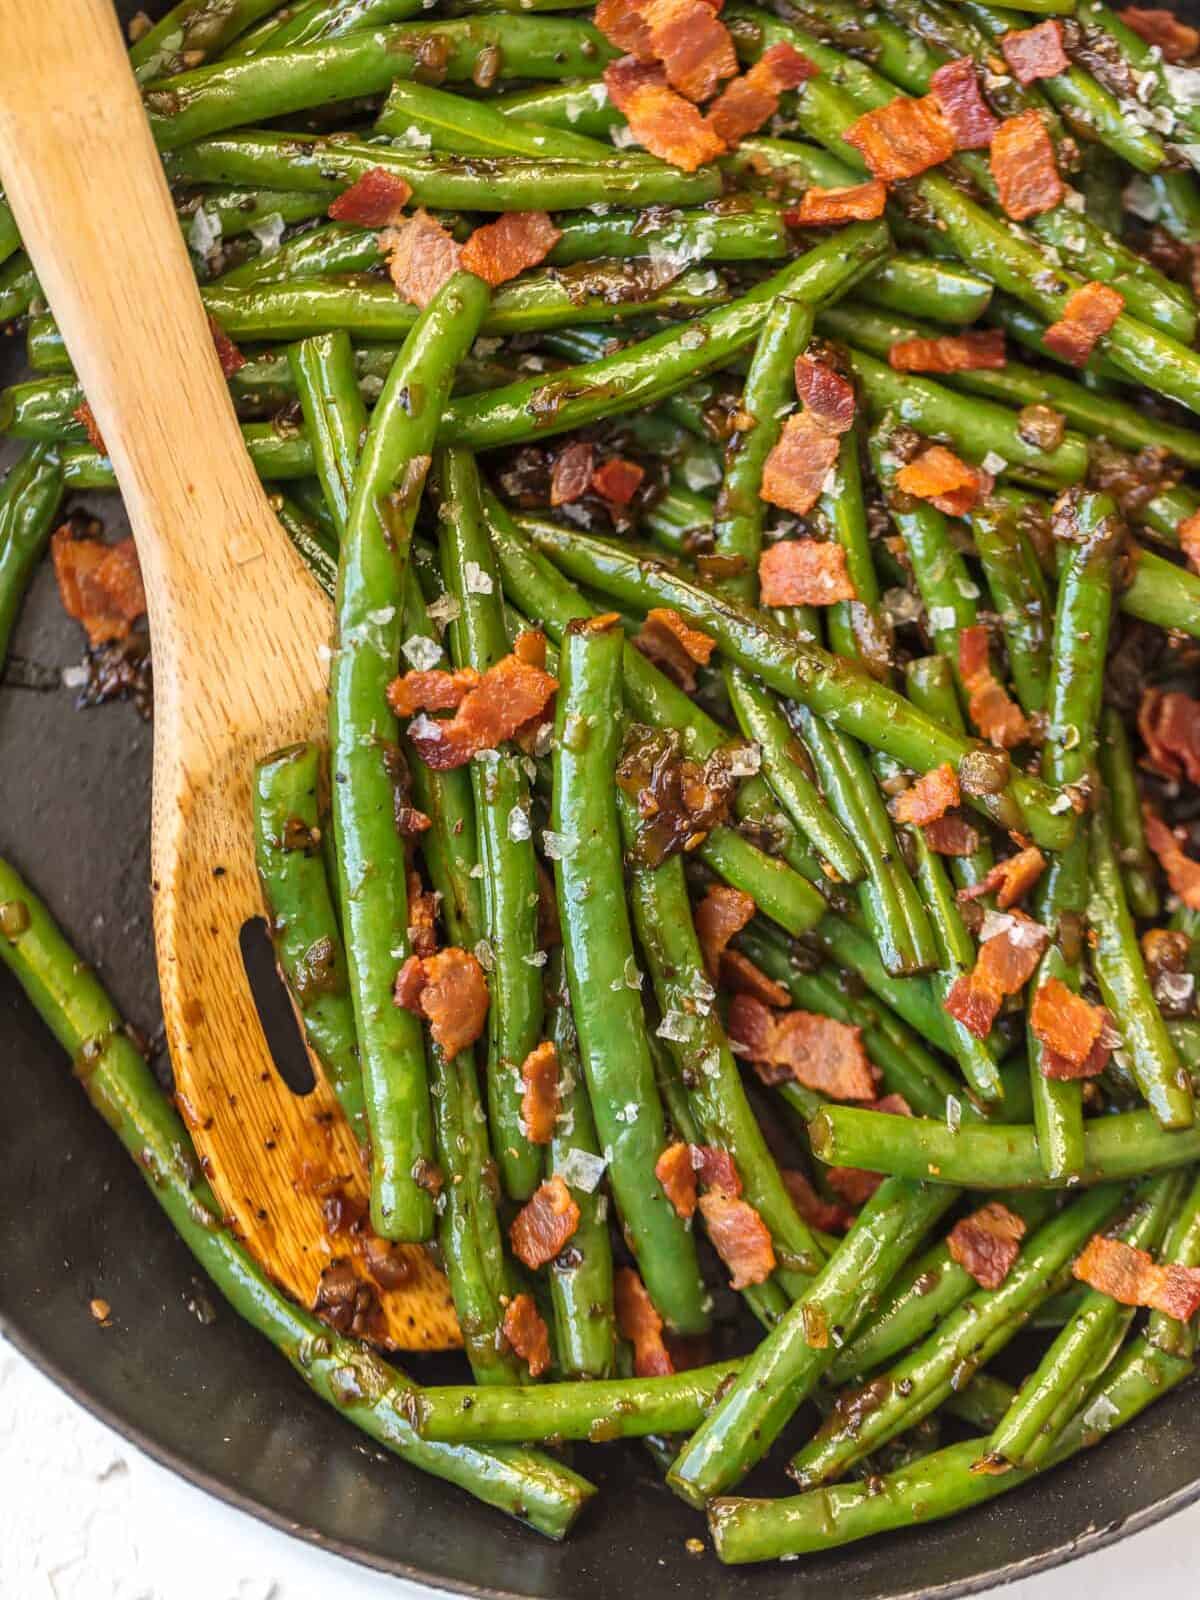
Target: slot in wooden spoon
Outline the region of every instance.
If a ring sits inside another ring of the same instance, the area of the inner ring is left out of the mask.
[[[349,1258],[364,1277],[361,1240],[327,1231],[322,1202],[336,1192],[365,1203],[365,1173],[355,1140],[315,1059],[316,1088],[301,1099],[284,1085],[271,1058],[242,963],[238,932],[263,909],[254,866],[250,789],[255,759],[294,740],[325,736],[331,612],[278,524],[247,457],[110,0],[0,0],[0,176],[26,246],[109,451],[131,523],[146,586],[154,660],[155,726],[152,862],[158,968],[177,1098],[221,1204],[262,1266],[303,1304],[313,1306],[321,1273],[334,1258]],[[399,1348],[444,1348],[460,1343],[445,1280],[421,1247],[402,1248],[411,1273],[399,1289],[381,1290],[381,1341]]]

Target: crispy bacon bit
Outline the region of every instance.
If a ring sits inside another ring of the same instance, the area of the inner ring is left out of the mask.
[[[957,897],[960,901],[968,901],[994,892],[999,910],[1007,910],[1023,897],[1041,876],[1046,864],[1045,858],[1036,846],[1029,846],[994,866],[978,883],[960,890]]]
[[[1062,23],[1055,17],[1024,30],[1007,32],[1000,40],[1001,52],[1017,80],[1024,87],[1038,80],[1057,76],[1069,69],[1070,63],[1064,49]]]
[[[591,486],[594,463],[594,453],[592,445],[584,441],[577,441],[570,444],[555,457],[551,471],[550,504],[554,506],[572,503],[582,497]]]
[[[755,901],[747,892],[730,887],[715,884],[695,909],[695,927],[709,977],[715,984],[720,974],[722,957],[730,940],[750,922],[756,911]]]
[[[1105,1026],[1107,1014],[1103,1008],[1089,1003],[1058,979],[1050,977],[1037,988],[1030,1011],[1030,1030],[1048,1052],[1079,1069],[1086,1063]]]
[[[548,1329],[538,1310],[531,1294],[521,1293],[512,1298],[505,1309],[502,1327],[503,1334],[516,1355],[528,1365],[530,1376],[536,1378],[547,1370],[551,1363]]]
[[[875,1072],[863,1046],[860,1027],[848,1025],[835,1019],[799,1010],[773,1012],[748,994],[734,995],[728,1014],[728,1034],[737,1052],[753,1061],[764,1082],[780,1082],[790,1078],[835,1100],[875,1100]]]
[[[488,989],[482,967],[474,954],[457,947],[448,947],[429,957],[409,956],[396,977],[394,998],[397,1005],[422,1017],[428,1022],[433,1039],[449,1061],[481,1037],[488,1010]]]
[[[130,637],[132,624],[146,612],[146,599],[133,540],[129,537],[112,546],[92,538],[73,539],[71,525],[66,523],[53,534],[51,550],[61,600],[66,613],[84,626],[91,647]]]
[[[828,431],[839,435],[848,431],[853,425],[856,407],[853,385],[827,362],[801,354],[794,363],[794,379],[796,392],[807,414]]]
[[[555,1045],[550,1041],[543,1041],[528,1054],[521,1067],[522,1090],[521,1119],[528,1138],[533,1144],[548,1144],[552,1138],[559,1105],[559,1060]]]
[[[1042,339],[1045,348],[1065,362],[1078,367],[1085,365],[1097,341],[1110,330],[1122,312],[1125,302],[1121,294],[1109,286],[1094,281],[1086,284],[1070,296],[1065,305],[1062,318],[1046,329]]]
[[[934,72],[930,81],[930,89],[952,131],[958,150],[974,150],[986,148],[991,142],[1000,124],[981,95],[976,64],[969,58],[959,58],[945,64]]]
[[[735,1163],[728,1150],[710,1145],[699,1146],[693,1145],[690,1149],[690,1158],[699,1183],[705,1190],[714,1190],[734,1198],[742,1194],[743,1186]]]
[[[1117,13],[1123,21],[1149,45],[1160,50],[1165,61],[1176,64],[1200,52],[1200,31],[1184,23],[1170,10],[1154,8],[1128,7]]]
[[[1165,692],[1157,688],[1149,688],[1143,694],[1138,711],[1138,730],[1146,746],[1148,763],[1154,771],[1169,779],[1183,780],[1200,787],[1200,701],[1179,691]]]
[[[693,104],[669,88],[663,69],[656,65],[643,65],[630,56],[609,65],[604,72],[604,80],[611,102],[626,118],[635,140],[651,153],[689,173],[726,152],[724,143]]]
[[[955,857],[965,857],[973,854],[980,848],[980,836],[978,830],[962,815],[955,812],[926,825],[923,830],[926,843],[934,853]]]
[[[1034,972],[1048,941],[1047,931],[1018,910],[1006,914],[1005,925],[982,943],[974,969],[955,980],[944,1002],[944,1009],[977,1037],[986,1038],[990,1032],[1004,997],[1018,993]]]
[[[649,0],[642,6],[642,15],[647,23],[651,50],[661,62],[669,85],[691,102],[700,103],[715,95],[722,80],[735,76],[739,67],[732,37],[712,6],[701,0]]]
[[[993,138],[990,153],[991,170],[996,183],[1002,208],[1011,219],[1021,221],[1057,206],[1064,198],[1066,191],[1056,165],[1053,144],[1038,112],[1032,109],[1002,121]]]
[[[1148,1252],[1122,1241],[1098,1234],[1092,1237],[1073,1265],[1073,1277],[1125,1305],[1151,1307],[1180,1322],[1190,1321],[1200,1307],[1200,1269],[1173,1263],[1156,1263]]]
[[[422,710],[427,712],[454,710],[460,705],[468,693],[478,685],[481,676],[475,669],[465,668],[451,672],[440,669],[418,670],[410,671],[391,681],[387,690],[389,704],[397,717],[412,717]]]
[[[408,919],[407,932],[410,946],[414,954],[420,958],[432,957],[437,952],[437,933],[436,928],[437,896],[425,889],[419,876],[410,866],[407,873],[407,911]],[[424,817],[425,826],[415,831],[422,832],[430,825],[430,818]],[[423,817],[424,813],[414,812],[415,817]]]
[[[764,465],[760,498],[800,516],[806,515],[819,500],[827,475],[836,463],[839,451],[838,437],[832,434],[807,412],[801,412],[786,419],[779,439],[770,452]],[[763,604],[772,603],[764,598]]]
[[[785,987],[768,976],[752,961],[740,951],[726,949],[721,956],[720,974],[722,987],[732,993],[750,995],[765,1005],[776,1008],[786,1008],[790,1003],[789,993]]]
[[[518,276],[521,272],[542,262],[562,237],[562,231],[555,226],[547,212],[535,211],[503,213],[494,221],[474,230],[461,251],[460,265],[494,288]]]
[[[901,792],[889,805],[896,822],[923,826],[939,820],[960,801],[959,783],[954,768],[948,763],[944,763],[921,777],[911,787]]]
[[[461,248],[446,229],[422,209],[398,225],[385,229],[380,236],[380,245],[386,255],[389,274],[401,298],[421,308],[425,308],[460,265]]]
[[[1025,1221],[998,1201],[992,1201],[956,1223],[946,1239],[950,1257],[968,1272],[981,1287],[990,1290],[999,1289],[1019,1255],[1021,1241],[1027,1232]]]
[[[547,657],[546,636],[540,629],[525,629],[517,635],[513,643],[513,653],[519,661],[528,666],[545,669]]]
[[[927,501],[949,516],[963,517],[994,487],[991,475],[962,461],[945,446],[929,445],[917,458],[903,465],[896,476],[896,486],[903,492]]]
[[[843,1203],[823,1200],[804,1173],[793,1169],[781,1169],[781,1177],[799,1215],[811,1227],[823,1232],[844,1233],[853,1223],[856,1213]]]
[[[697,1203],[697,1175],[693,1163],[691,1147],[686,1142],[676,1141],[663,1150],[655,1165],[655,1175],[678,1216],[686,1220],[694,1215]]]
[[[1200,510],[1187,517],[1179,526],[1178,531],[1180,548],[1194,570],[1200,573]]]
[[[845,141],[859,151],[872,175],[887,184],[913,177],[949,159],[955,152],[955,137],[937,99],[932,95],[914,100],[901,95],[889,103],[864,114],[844,134]]]
[[[715,641],[708,635],[689,626],[678,612],[669,608],[652,608],[639,631],[632,641],[635,647],[689,694],[697,688],[696,666],[707,664],[715,647]]]
[[[592,489],[613,506],[624,507],[631,502],[645,476],[645,469],[638,464],[621,457],[611,457],[593,471],[591,482]]]
[[[532,1271],[554,1259],[574,1234],[579,1224],[581,1214],[562,1177],[556,1174],[541,1183],[529,1201],[524,1205],[510,1226],[509,1235],[514,1254]]]
[[[1002,329],[974,331],[928,338],[911,338],[893,344],[888,351],[889,364],[897,371],[944,373],[964,371],[1003,369],[1006,365],[1005,336]]]
[[[616,774],[621,790],[635,798],[640,818],[637,840],[631,855],[641,866],[657,867],[671,855],[696,849],[711,829],[728,819],[735,784],[728,750],[716,750],[700,764],[682,755],[680,734],[635,725],[627,736]]]
[[[647,64],[654,63],[655,55],[651,45],[649,27],[642,13],[642,6],[638,0],[599,0],[594,15],[595,25],[615,47],[632,55],[640,62]]]
[[[479,751],[495,747],[542,714],[558,687],[557,680],[539,667],[522,660],[515,653],[501,659],[480,676],[460,700],[452,718],[438,722],[424,716],[411,722],[407,735],[420,758],[433,770],[447,770],[465,765]],[[395,709],[396,697],[405,681],[404,677],[389,684],[389,699]]]
[[[744,138],[758,130],[778,111],[780,92],[798,87],[803,82],[816,75],[818,70],[811,60],[784,41],[769,48],[747,72],[729,83],[709,110],[706,121],[728,147],[733,148]]]
[[[712,1244],[731,1274],[731,1288],[740,1290],[765,1281],[776,1268],[776,1259],[770,1233],[756,1209],[743,1199],[732,1196],[718,1189],[711,1189],[700,1197],[699,1206]]]
[[[397,227],[406,221],[404,209],[412,195],[411,186],[403,179],[382,167],[370,169],[330,203],[327,214],[331,220],[352,224],[370,229]]]
[[[858,185],[835,188],[812,187],[806,190],[797,206],[784,212],[784,222],[791,227],[821,227],[838,225],[857,220],[873,220],[883,215],[887,197],[886,185],[877,178]]]
[[[233,377],[246,363],[246,358],[211,314],[207,319],[222,375],[227,379]]]
[[[803,540],[782,540],[768,547],[760,558],[759,575],[762,604],[767,606],[812,605],[822,606],[857,598],[857,593],[848,570],[845,549],[838,543]]]
[[[88,441],[97,452],[104,456],[108,455],[107,447],[90,404],[85,400],[72,411],[72,418],[84,428]]]
[[[852,1167],[835,1166],[824,1169],[825,1181],[848,1205],[857,1209],[869,1200],[883,1181],[883,1175]]]
[[[614,1306],[618,1333],[633,1346],[635,1377],[665,1376],[676,1370],[663,1338],[663,1323],[637,1271],[625,1265],[617,1269],[614,1278]]]
[[[992,671],[987,630],[981,623],[960,630],[958,645],[958,661],[960,677],[968,695],[968,715],[982,736],[997,748],[1010,749],[1030,740],[1031,730],[1027,720]]]
[[[1180,838],[1150,807],[1143,806],[1147,842],[1165,872],[1171,890],[1188,908],[1200,910],[1200,864],[1186,855]]]

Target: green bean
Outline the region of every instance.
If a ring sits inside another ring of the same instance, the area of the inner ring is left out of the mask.
[[[342,548],[338,589],[338,643],[332,670],[331,719],[334,819],[350,975],[372,1139],[372,1212],[374,1229],[385,1237],[426,1238],[433,1227],[432,1199],[413,1167],[432,1158],[432,1131],[420,1024],[392,1001],[393,978],[408,949],[404,844],[395,828],[392,780],[384,747],[398,732],[385,692],[396,666],[402,632],[403,576],[437,413],[459,357],[470,347],[487,303],[487,287],[467,273],[453,276],[422,314],[393,366],[364,443]]]
[[[367,425],[366,409],[359,392],[352,345],[346,332],[311,337],[289,348],[289,364],[302,408],[316,471],[340,537],[345,537],[361,438]]]
[[[859,286],[859,294],[872,305],[906,315],[927,317],[944,324],[965,325],[974,322],[987,308],[993,293],[991,284],[956,263],[898,255],[884,263]]]
[[[10,207],[0,193],[0,263],[7,261],[20,247],[21,242],[19,233]]]
[[[333,1331],[276,1287],[222,1221],[218,1205],[201,1173],[183,1122],[161,1092],[149,1066],[131,1042],[112,1003],[89,967],[78,959],[40,901],[7,864],[0,861],[0,903],[9,908],[0,953],[71,1060],[86,1094],[135,1161],[153,1196],[195,1258],[236,1312],[280,1350],[310,1389],[378,1443],[420,1469],[458,1485],[552,1538],[563,1539],[594,1490],[580,1477],[547,1456],[521,1449],[484,1450],[472,1445],[443,1446],[423,1441],[408,1417],[420,1392],[399,1368],[382,1362],[366,1345]]]
[[[538,85],[519,91],[511,91],[495,96],[492,103],[503,115],[552,127],[574,130],[582,134],[601,139],[606,138],[614,127],[624,125],[624,119],[609,100],[604,83],[599,79],[589,82],[551,83]]]
[[[39,287],[31,263],[23,251],[19,251],[0,267],[0,325],[12,322],[26,313],[32,302],[39,295]]]
[[[1104,786],[1109,802],[1113,834],[1129,909],[1135,917],[1149,919],[1159,915],[1160,904],[1154,860],[1147,847],[1140,798],[1129,740],[1121,715],[1111,706],[1101,710],[1098,755]]]
[[[188,0],[181,0],[130,46],[129,59],[139,83],[144,84],[218,56],[228,43],[277,7],[277,0]]]
[[[266,51],[276,53],[366,27],[405,20],[425,9],[422,0],[308,0],[305,4],[284,6],[275,16],[269,16],[234,42],[223,54],[226,58],[260,54]]]
[[[1047,317],[1031,310],[1018,300],[999,292],[994,297],[986,315],[986,321],[1002,329],[1013,339],[1046,360],[1070,367],[1079,385],[1101,395],[1110,395],[1113,387],[1130,381],[1118,367],[1099,351],[1094,351],[1080,368],[1067,363],[1046,344]]]
[[[337,568],[337,542],[327,535],[317,520],[292,499],[280,493],[269,495],[269,501],[281,525],[304,562],[310,574],[330,600],[335,599]]]
[[[1147,549],[1134,547],[1134,575],[1132,583],[1120,593],[1118,604],[1125,615],[1200,639],[1200,575],[1169,561]]]
[[[847,571],[856,593],[856,599],[837,602],[828,608],[826,623],[829,644],[836,654],[864,659],[872,673],[887,682],[891,665],[891,630],[880,609],[881,595],[872,552],[866,502],[862,480],[862,425],[858,421],[842,437],[829,491],[822,491],[817,512],[845,553]]]
[[[220,275],[211,287],[219,294],[229,290],[251,288],[267,283],[280,283],[306,279],[322,279],[329,275],[368,273],[383,263],[378,232],[334,222],[297,234],[270,254],[264,252]]]
[[[0,482],[0,671],[2,675],[12,631],[31,575],[47,547],[60,504],[64,483],[59,450],[54,444],[40,443],[29,446]]]
[[[395,79],[415,75],[425,50],[441,47],[444,78],[456,82],[470,79],[479,69],[480,59],[497,62],[502,77],[554,79],[595,76],[616,53],[589,23],[574,19],[510,16],[404,24],[367,29],[279,53],[218,62],[164,79],[143,94],[148,118],[159,149],[173,150],[228,128],[272,119],[350,98],[385,92]]]
[[[593,263],[600,257],[631,259],[668,251],[682,262],[694,260],[754,262],[787,259],[792,246],[778,206],[740,196],[733,199],[716,199],[702,205],[671,209],[662,214],[637,210],[610,210],[600,215],[569,211],[553,219],[562,234],[546,259],[550,265],[565,266],[583,262]]]
[[[440,152],[488,157],[521,156],[538,159],[601,162],[613,160],[612,146],[585,136],[502,115],[484,100],[474,100],[417,82],[398,81],[393,83],[387,100],[375,123],[377,132]]]
[[[306,435],[301,430],[286,428],[282,431],[272,423],[251,423],[242,426],[242,438],[255,469],[264,481],[290,481],[311,477],[314,465],[312,451]],[[110,460],[90,445],[66,444],[60,450],[64,487],[76,490],[117,488],[116,480]]]
[[[891,1181],[881,1185],[862,1210],[838,1249],[777,1326],[753,1351],[733,1384],[682,1449],[667,1478],[670,1488],[697,1507],[736,1483],[765,1454],[800,1404],[808,1397],[837,1352],[833,1337],[851,1339],[872,1305],[927,1230],[953,1203],[952,1191],[935,1186]]]
[[[654,1304],[669,1326],[680,1333],[699,1332],[708,1324],[692,1240],[653,1173],[665,1142],[664,1125],[648,1048],[623,880],[614,775],[622,718],[621,660],[624,638],[618,625],[599,627],[582,620],[569,624],[561,641],[551,828],[556,836],[555,876],[573,1013],[592,1107],[626,1236]]]
[[[968,514],[975,546],[1006,643],[1011,677],[1018,701],[1028,717],[1045,709],[1050,684],[1052,606],[1045,578],[1022,525],[1023,506],[1004,495],[988,496]]]
[[[1165,1263],[1177,1263],[1188,1268],[1200,1265],[1200,1178],[1195,1178],[1166,1231],[1159,1257]],[[1146,1339],[1150,1346],[1171,1356],[1190,1360],[1195,1354],[1196,1332],[1194,1321],[1184,1322],[1160,1310],[1152,1310],[1146,1329]]]

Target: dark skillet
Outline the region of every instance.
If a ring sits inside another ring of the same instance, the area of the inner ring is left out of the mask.
[[[206,1489],[289,1532],[381,1569],[465,1593],[608,1600],[617,1594],[686,1592],[690,1600],[773,1599],[803,1590],[857,1600],[960,1595],[1045,1569],[1145,1526],[1200,1497],[1200,1436],[1193,1389],[1172,1396],[1104,1446],[1031,1486],[965,1517],[799,1564],[730,1571],[685,1549],[700,1522],[654,1480],[635,1446],[586,1452],[582,1465],[603,1491],[575,1537],[557,1548],[377,1452],[310,1395],[271,1350],[211,1296],[133,1169],[71,1080],[67,1064],[5,972],[0,969],[0,1079],[6,1111],[0,1178],[0,1326],[53,1380],[147,1452]],[[80,658],[80,632],[62,615],[46,568],[39,575],[14,642],[15,659],[0,690],[0,849],[39,887],[82,951],[98,964],[127,1016],[149,1031],[158,1019],[148,893],[149,728],[128,704],[77,713],[57,674]],[[21,376],[23,351],[16,339],[0,347],[0,384]],[[110,1302],[113,1326],[102,1330],[88,1312],[95,1295]]]

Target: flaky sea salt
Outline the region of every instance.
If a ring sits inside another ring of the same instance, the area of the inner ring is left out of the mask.
[[[588,1193],[594,1192],[606,1168],[606,1163],[602,1157],[581,1149],[571,1149],[566,1152],[556,1166],[556,1173],[572,1188]]]
[[[442,657],[442,650],[435,641],[423,635],[414,634],[404,641],[401,647],[402,653],[415,671],[427,671],[436,667]]]

